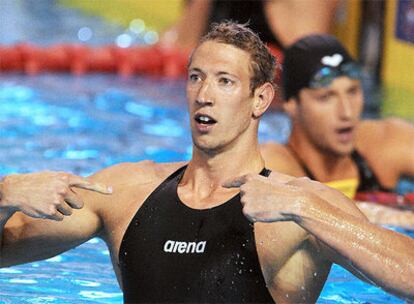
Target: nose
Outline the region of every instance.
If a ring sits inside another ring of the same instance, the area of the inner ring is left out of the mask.
[[[339,104],[338,109],[340,118],[343,119],[348,119],[352,118],[353,112],[352,102],[351,99],[346,96],[340,96],[339,100]]]
[[[196,103],[200,105],[213,105],[213,100],[211,86],[211,84],[207,79],[203,81],[199,88],[198,93],[196,97]]]

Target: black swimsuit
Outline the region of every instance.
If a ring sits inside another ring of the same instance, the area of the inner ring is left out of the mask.
[[[122,241],[119,256],[125,303],[274,303],[263,278],[257,253],[254,235],[254,227],[243,214],[239,194],[220,205],[207,210],[192,209],[181,202],[177,193],[177,187],[186,167],[183,167],[166,179],[147,199],[135,215],[126,231]],[[270,172],[265,168],[260,174],[268,176]]]
[[[355,163],[358,170],[358,177],[359,181],[358,186],[356,192],[371,192],[375,191],[388,192],[393,192],[393,190],[382,186],[377,178],[363,157],[355,150],[351,153],[351,158]],[[314,180],[317,180],[310,170],[307,167],[294,150],[287,144],[287,147],[291,153],[302,167],[307,177]]]
[[[374,191],[389,192],[394,192],[394,190],[389,188],[383,187],[380,183],[378,179],[365,160],[355,149],[351,155],[351,157],[357,165],[359,176],[359,184],[356,192],[370,192]]]
[[[253,0],[213,0],[212,7],[210,15],[209,24],[213,22],[220,22],[224,20],[231,20],[240,23],[244,23],[249,22],[249,26],[254,32],[258,34],[262,41],[267,43],[271,43],[283,51],[282,45],[270,28],[265,15],[263,1]]]

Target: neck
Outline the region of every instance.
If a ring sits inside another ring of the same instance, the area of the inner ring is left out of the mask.
[[[202,188],[207,185],[211,190],[220,188],[225,189],[220,186],[227,180],[249,173],[259,173],[264,167],[264,161],[260,153],[257,136],[249,136],[245,137],[241,136],[235,143],[229,145],[218,152],[208,152],[201,150],[193,145],[193,156],[182,179],[183,183],[192,183],[194,188]]]
[[[260,153],[257,135],[257,127],[251,128],[223,147],[214,151],[204,151],[193,144],[193,156],[181,180],[177,190],[181,201],[193,208],[210,208],[221,204],[226,201],[239,192],[238,188],[229,189],[222,187],[223,183],[227,181],[249,173],[258,173],[264,168],[264,161]]]
[[[339,155],[325,151],[316,146],[307,139],[306,135],[302,132],[296,132],[294,127],[288,142],[288,145],[300,162],[308,168],[308,169],[313,175],[315,179],[322,182],[326,182],[338,179],[346,178],[350,177],[350,168],[353,168],[350,155]]]

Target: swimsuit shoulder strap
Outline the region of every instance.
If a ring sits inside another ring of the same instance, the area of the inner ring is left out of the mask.
[[[379,191],[392,192],[392,190],[382,186],[373,171],[369,166],[366,161],[356,149],[352,152],[351,157],[357,166],[359,177],[359,184],[357,192],[372,191]]]
[[[259,174],[262,176],[267,177],[271,174],[272,171],[266,168],[263,168]]]

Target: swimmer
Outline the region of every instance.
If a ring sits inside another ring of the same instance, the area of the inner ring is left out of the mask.
[[[343,190],[349,197],[368,192],[394,192],[398,181],[403,176],[414,177],[414,124],[395,118],[379,120],[360,120],[363,103],[363,96],[360,79],[361,73],[358,65],[336,38],[328,35],[310,35],[298,41],[286,50],[282,78],[284,90],[284,109],[292,120],[292,130],[286,145],[271,143],[264,144],[261,151],[269,168],[292,176],[305,176]],[[372,221],[381,224],[390,224],[414,229],[414,212],[364,203],[359,203],[360,207]]]
[[[149,161],[119,164],[105,169],[87,178],[88,182],[112,185],[112,195],[100,195],[90,191],[75,189],[84,204],[82,210],[75,209],[61,221],[38,219],[24,215],[6,198],[1,201],[0,219],[4,226],[0,260],[2,267],[48,258],[74,247],[94,237],[101,237],[108,246],[115,271],[127,303],[231,303],[316,302],[333,262],[337,263],[359,276],[403,298],[414,299],[414,257],[414,240],[404,235],[393,232],[369,223],[352,202],[340,193],[318,183],[273,173],[266,169],[258,144],[258,127],[260,119],[272,101],[274,93],[272,81],[276,62],[256,34],[244,26],[233,23],[222,23],[214,26],[195,49],[190,58],[186,88],[193,145],[193,155],[188,163],[154,163]],[[49,200],[41,174],[32,178],[32,186],[39,182],[39,186],[28,204],[48,204]],[[3,191],[7,194],[7,183],[3,183]],[[13,175],[6,178],[12,186]]]

